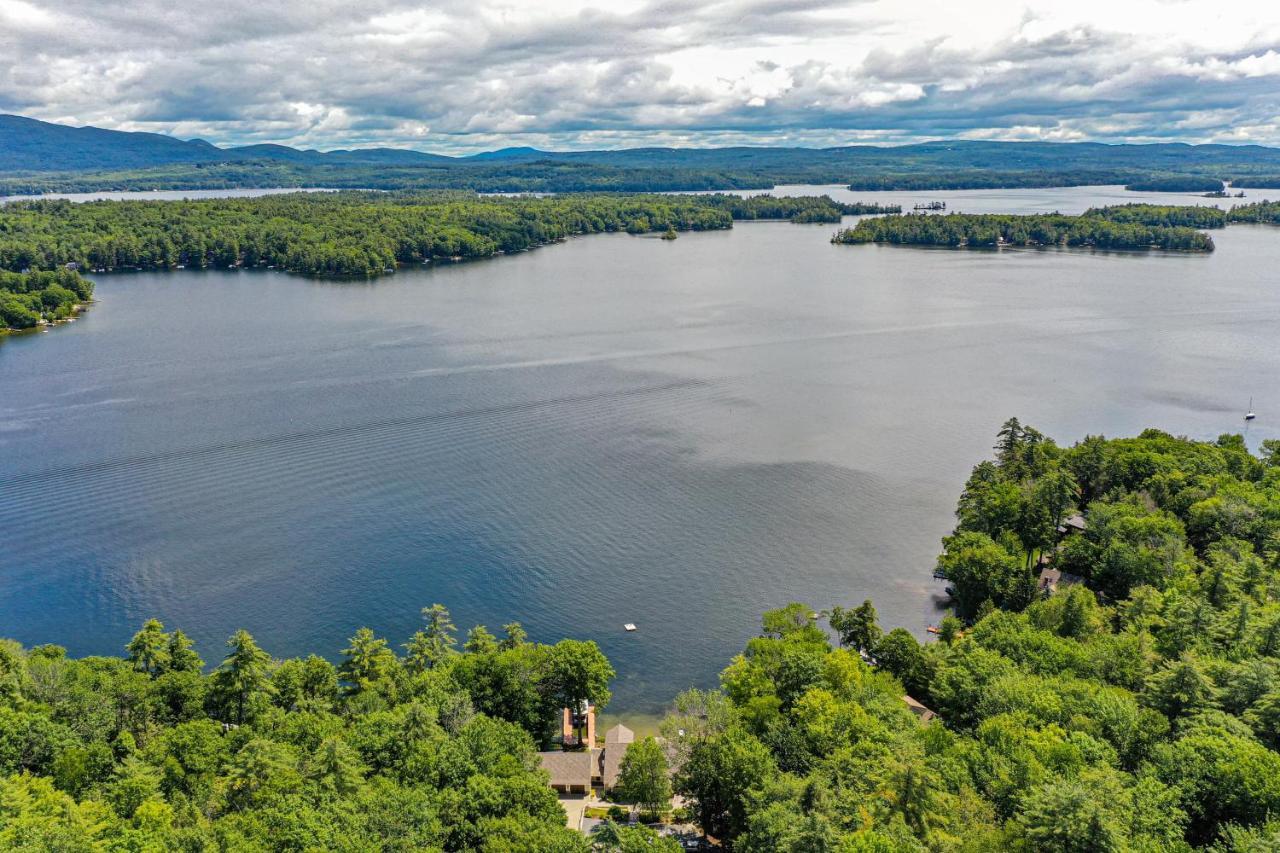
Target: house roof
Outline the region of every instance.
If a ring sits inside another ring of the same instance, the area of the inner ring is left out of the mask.
[[[635,736],[633,731],[621,724],[617,724],[606,732],[605,737],[605,741],[606,745],[617,744],[628,744],[634,742]]]
[[[593,751],[560,751],[538,752],[542,767],[550,773],[550,784],[554,786],[590,786],[593,774],[593,760],[595,756]]]
[[[908,695],[904,695],[902,698],[904,702],[913,713],[923,722],[928,722],[936,717],[936,713],[919,701]]]

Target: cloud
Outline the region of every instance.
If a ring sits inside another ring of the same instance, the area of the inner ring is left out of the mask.
[[[514,144],[559,147],[648,144],[837,143],[935,138],[1174,139],[1280,144],[1280,19],[1253,0],[1030,0],[903,4],[894,0],[567,0],[446,0],[427,6],[403,0],[222,0],[132,0],[0,0],[0,109],[62,122],[197,136],[225,145],[267,141],[322,148],[391,144],[452,153]]]

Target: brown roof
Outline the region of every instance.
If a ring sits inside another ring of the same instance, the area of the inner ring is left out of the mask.
[[[550,784],[554,786],[578,786],[589,787],[593,776],[593,751],[565,751],[557,750],[538,753],[542,767],[550,773]]]
[[[904,695],[902,698],[904,702],[913,713],[919,718],[921,722],[927,723],[936,717],[936,713],[909,695]]]
[[[633,731],[621,724],[617,724],[606,732],[605,737],[605,741],[606,745],[617,744],[628,744],[634,742],[635,736]]]

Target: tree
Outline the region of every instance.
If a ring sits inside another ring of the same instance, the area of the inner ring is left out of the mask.
[[[623,797],[639,805],[642,810],[651,813],[660,813],[668,805],[671,797],[671,786],[666,758],[661,747],[653,737],[646,737],[628,745],[620,765],[618,788]]]
[[[840,635],[840,645],[865,653],[870,653],[882,635],[875,607],[870,600],[865,600],[862,604],[852,610],[846,610],[839,606],[833,607],[829,620],[831,626]]]
[[[514,621],[503,626],[505,636],[500,643],[502,649],[507,650],[521,646],[527,641],[527,633],[519,622]]]
[[[650,828],[643,826],[622,826],[607,819],[592,837],[592,850],[598,853],[679,853],[682,849],[679,843],[673,838],[659,835]]]
[[[246,810],[278,798],[297,788],[302,779],[295,769],[296,760],[292,751],[285,745],[262,738],[256,738],[247,742],[230,762],[226,774],[227,799],[232,808]]]
[[[498,643],[494,635],[482,625],[477,625],[468,632],[468,637],[464,647],[468,653],[477,654],[490,654],[499,650]]]
[[[919,697],[927,697],[931,680],[931,665],[923,649],[910,632],[902,628],[896,628],[883,637],[874,650],[874,657],[877,664],[890,672],[900,680],[908,692]]]
[[[446,607],[438,603],[422,609],[422,615],[426,623],[426,628],[415,633],[407,645],[408,653],[406,665],[412,673],[434,668],[451,655],[456,653],[456,628]]]
[[[691,801],[698,822],[705,832],[729,844],[747,828],[749,798],[777,773],[776,766],[767,748],[751,734],[740,728],[733,728],[694,746],[688,760],[677,775],[676,789]]]
[[[816,626],[813,610],[807,605],[795,601],[783,607],[765,612],[762,617],[763,637],[779,639],[794,636],[805,638],[812,638],[825,642],[825,638]]]
[[[1057,536],[1057,530],[1066,512],[1079,498],[1080,488],[1072,474],[1064,469],[1054,469],[1045,473],[1035,481],[1028,503],[1021,538],[1028,550],[1043,550],[1052,546]]]
[[[129,661],[133,663],[136,669],[153,677],[157,676],[168,667],[170,660],[170,636],[165,633],[163,624],[154,618],[145,622],[143,628],[135,634],[126,647]]]
[[[953,644],[960,636],[964,626],[960,620],[951,615],[947,615],[940,622],[938,634],[940,641],[947,645]]]
[[[1265,743],[1273,749],[1280,750],[1280,689],[1274,689],[1259,698],[1247,712],[1244,718],[1261,741]]]
[[[204,668],[204,662],[194,650],[192,641],[180,630],[175,630],[170,636],[168,646],[168,670],[174,672],[185,672],[198,673]]]
[[[369,628],[360,628],[350,640],[350,646],[342,651],[344,659],[338,670],[339,677],[348,685],[348,691],[352,695],[386,687],[390,682],[399,662],[389,648],[385,639],[377,638]]]
[[[1027,799],[1027,805],[1018,820],[1023,834],[1034,850],[1049,853],[1118,853],[1129,848],[1125,831],[1110,812],[1107,804],[1098,799],[1093,789],[1078,781],[1056,780],[1054,784],[1038,787]]]
[[[235,722],[240,725],[247,719],[246,712],[252,710],[252,699],[269,690],[269,676],[270,656],[258,647],[252,636],[242,629],[235,632],[227,643],[231,650],[213,676],[215,693],[222,698],[224,711],[231,711]]]
[[[606,706],[611,696],[608,685],[616,674],[614,669],[594,641],[562,640],[550,649],[545,683],[553,708],[565,707],[576,708],[584,701],[594,704],[599,711]]]
[[[310,776],[329,792],[341,797],[348,796],[358,790],[364,783],[364,768],[355,750],[338,736],[329,736],[322,741],[311,761]]]
[[[997,606],[1018,610],[1029,604],[1034,590],[1034,581],[1020,561],[985,534],[968,532],[955,535],[946,540],[946,548],[937,565],[951,585],[957,615],[963,619],[974,619],[983,601],[990,600]]]
[[[1148,679],[1143,696],[1145,702],[1151,707],[1161,712],[1173,722],[1183,716],[1214,706],[1216,688],[1193,657],[1185,656],[1178,660],[1170,662]]]

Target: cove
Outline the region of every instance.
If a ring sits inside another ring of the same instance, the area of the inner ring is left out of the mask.
[[[987,454],[998,425],[1011,414],[1062,440],[1135,433],[1154,424],[1201,439],[1245,429],[1240,417],[1251,396],[1259,413],[1247,441],[1279,436],[1280,229],[1236,225],[1216,234],[1213,256],[1045,251],[967,252],[827,244],[834,226],[739,222],[732,231],[684,234],[676,241],[606,234],[484,262],[406,270],[371,283],[327,282],[268,272],[186,272],[95,276],[98,302],[73,325],[0,342],[0,633],[26,643],[65,642],[72,654],[116,653],[148,616],[192,634],[206,660],[219,661],[227,635],[244,626],[273,654],[336,653],[361,624],[402,644],[418,625],[421,606],[444,602],[462,628],[521,620],[535,639],[595,638],[618,669],[614,708],[651,711],[684,686],[713,684],[717,670],[753,632],[760,611],[799,599],[820,608],[874,598],[884,624],[920,632],[937,617],[932,565],[969,466]],[[947,197],[949,209],[1030,212],[1116,203],[1111,190],[1082,189],[893,194],[908,202]],[[849,193],[841,199],[881,200],[879,193]]]

